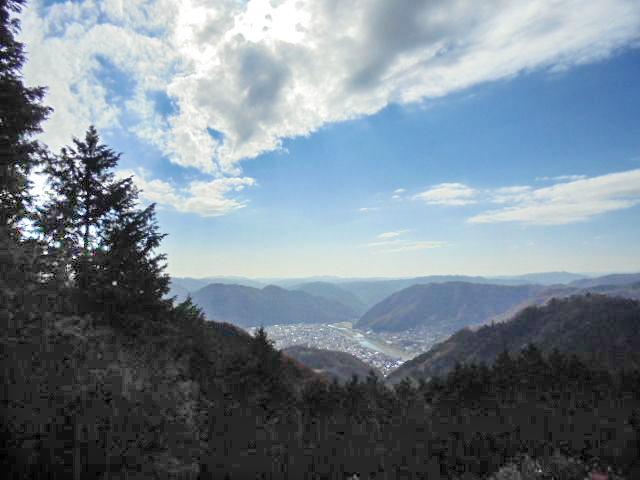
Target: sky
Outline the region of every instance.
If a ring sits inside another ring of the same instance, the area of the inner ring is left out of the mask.
[[[640,271],[640,4],[635,0],[396,0],[80,0],[70,1],[32,0],[20,16],[28,60],[23,71],[26,84],[48,86],[45,103],[54,109],[40,138],[54,153],[95,124],[103,142],[122,154],[117,175],[131,176],[142,191],[141,204],[156,203],[159,230],[168,234],[161,248],[172,276],[304,277],[317,275],[405,277],[436,274],[507,275],[549,271],[600,273]],[[47,190],[42,178],[35,178],[37,192]]]

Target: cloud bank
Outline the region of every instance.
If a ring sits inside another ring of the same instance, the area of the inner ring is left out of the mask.
[[[386,232],[379,234],[377,238],[382,239],[389,239],[396,238],[404,234],[410,230],[399,230],[397,231],[392,231]]]
[[[137,171],[125,170],[119,171],[117,177],[121,178],[132,177],[134,184],[142,191],[140,197],[150,203],[155,203],[162,207],[169,207],[184,213],[194,213],[206,217],[220,216],[242,208],[246,206],[246,202],[233,198],[229,198],[229,194],[242,191],[245,187],[255,185],[255,180],[247,177],[232,177],[220,178],[207,182],[199,181],[191,182],[186,188],[180,189],[169,183],[158,179],[148,179],[149,173],[142,169]]]
[[[526,185],[509,186],[490,189],[475,189],[461,183],[442,183],[412,197],[430,204],[456,206],[475,204],[498,204],[503,206],[497,209],[489,209],[471,217],[467,221],[474,224],[512,222],[530,225],[558,225],[574,223],[587,220],[599,214],[628,208],[640,204],[640,169],[636,169],[591,177],[580,175],[553,177],[557,183],[548,187],[536,188]]]
[[[627,208],[640,204],[640,169],[626,171],[560,183],[547,187],[534,189],[530,187],[510,187],[510,189],[498,189],[491,195],[494,202],[508,204],[505,208],[489,210],[469,218],[469,223],[487,223],[514,222],[532,225],[556,225],[573,223],[587,220],[594,216],[608,212]]]
[[[28,83],[50,86],[46,102],[56,110],[46,125],[44,140],[56,150],[93,123],[100,129],[122,129],[159,148],[171,162],[186,167],[194,167],[217,178],[242,175],[240,161],[280,148],[284,139],[308,135],[329,123],[374,114],[391,103],[405,104],[421,102],[484,82],[507,78],[535,69],[556,69],[599,60],[640,37],[640,10],[636,0],[542,0],[534,2],[450,0],[395,2],[384,0],[253,0],[246,2],[239,0],[83,0],[49,5],[34,0],[22,16],[23,36],[29,50],[25,76]],[[446,192],[430,193],[424,200],[447,202]],[[458,202],[470,201],[459,195]]]
[[[395,231],[384,232],[378,235],[376,241],[367,243],[365,246],[371,249],[376,253],[395,253],[431,249],[444,247],[448,243],[441,241],[436,241],[414,240],[399,238],[411,230],[400,230]]]
[[[416,195],[412,198],[425,201],[426,203],[433,204],[457,206],[471,204],[476,202],[474,198],[477,192],[473,189],[461,183],[442,183]]]

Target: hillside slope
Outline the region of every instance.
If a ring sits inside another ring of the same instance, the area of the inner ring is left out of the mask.
[[[361,329],[371,329],[375,331],[399,332],[427,325],[439,328],[448,328],[454,331],[465,326],[482,323],[491,317],[503,312],[540,292],[543,287],[530,285],[526,286],[509,286],[455,282],[438,284],[416,285],[396,293],[373,307],[358,320],[354,327]]]
[[[0,369],[4,383],[0,400],[0,420],[5,430],[0,438],[0,465],[7,474],[23,470],[25,477],[15,475],[10,478],[102,478],[103,473],[124,478],[195,478],[213,445],[208,424],[230,400],[247,399],[252,390],[233,390],[238,384],[231,375],[241,375],[244,381],[256,386],[266,378],[249,369],[239,370],[239,366],[254,363],[255,340],[244,331],[230,324],[198,321],[187,312],[172,310],[152,329],[147,329],[137,338],[124,334],[121,330],[91,316],[48,314],[32,319],[17,318],[0,336]],[[296,395],[308,382],[325,380],[293,360],[285,359],[276,377]]]
[[[460,330],[445,341],[436,345],[429,351],[405,363],[387,377],[387,383],[396,383],[405,377],[416,379],[445,374],[454,367],[456,362],[486,362],[490,365],[502,350],[519,351],[529,343],[534,343],[547,353],[555,348],[565,353],[576,353],[596,366],[604,366],[613,370],[640,367],[640,301],[589,294],[562,299],[552,299],[548,305],[540,307],[530,307],[517,314],[511,321],[491,326],[485,326],[474,332],[469,329]]]
[[[194,303],[200,306],[208,319],[227,322],[245,328],[253,326],[304,323],[332,323],[352,320],[356,315],[352,309],[342,304],[317,297],[301,291],[291,291],[275,286],[268,286],[261,289],[236,285],[212,284],[195,292],[192,297]]]
[[[492,283],[483,277],[475,277],[460,275],[432,275],[432,276],[398,279],[356,280],[343,281],[335,284],[341,288],[353,294],[364,304],[368,310],[391,295],[402,290],[415,285],[425,285],[435,283],[466,282],[475,283]]]
[[[531,306],[541,306],[547,303],[553,298],[565,298],[577,295],[598,294],[635,300],[640,300],[640,281],[639,283],[614,285],[597,285],[590,287],[580,288],[564,285],[558,285],[547,287],[536,295],[530,298],[526,299],[521,303],[498,315],[492,317],[485,323],[508,321],[518,313],[524,309]]]
[[[309,368],[322,375],[330,381],[337,379],[339,383],[345,384],[352,379],[353,375],[357,375],[360,382],[364,381],[372,369],[380,381],[385,377],[375,368],[352,355],[346,352],[326,350],[298,345],[293,345],[282,350],[283,354],[294,359],[301,364]]]
[[[172,279],[169,287],[169,292],[165,296],[165,298],[174,298],[174,303],[178,304],[186,300],[190,293],[190,291],[186,288]]]

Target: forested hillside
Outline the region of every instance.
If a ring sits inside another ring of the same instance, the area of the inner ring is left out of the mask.
[[[529,343],[536,343],[546,354],[557,348],[561,352],[577,354],[595,367],[606,368],[612,371],[640,369],[640,302],[627,299],[588,294],[561,299],[553,299],[545,306],[527,308],[507,322],[484,326],[476,331],[465,329],[459,331],[448,339],[436,345],[429,351],[407,362],[389,375],[387,381],[396,383],[406,376],[416,379],[447,374],[457,362],[485,362],[491,365],[502,350],[518,351]]]
[[[373,368],[368,364],[346,352],[326,350],[298,345],[294,345],[281,350],[283,354],[296,360],[301,364],[311,369],[320,374],[329,380],[337,379],[339,383],[344,384],[350,381],[355,374],[360,380],[365,380],[368,376],[372,374],[376,377],[377,381],[382,381],[384,377],[381,372]]]
[[[490,283],[484,278],[459,275],[434,275],[422,277],[397,279],[365,280],[351,280],[339,283],[338,286],[356,296],[364,305],[367,309],[371,309],[375,305],[397,292],[415,285],[424,285],[434,283],[465,282],[480,283]]]
[[[392,295],[372,308],[362,316],[354,326],[361,329],[371,329],[375,331],[402,331],[424,326],[447,328],[452,332],[463,327],[483,322],[493,316],[501,313],[529,298],[543,289],[539,286],[510,286],[479,284],[460,282],[415,285]]]

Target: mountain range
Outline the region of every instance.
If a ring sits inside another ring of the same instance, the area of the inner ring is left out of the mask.
[[[201,307],[208,320],[223,321],[245,328],[253,326],[304,323],[332,323],[352,320],[358,316],[351,308],[343,304],[312,295],[302,291],[292,291],[271,285],[261,289],[237,285],[227,285],[218,283],[209,285],[193,293],[192,298],[194,303]]]
[[[478,283],[500,285],[524,285],[531,284],[548,286],[560,284],[580,288],[602,285],[617,285],[640,282],[640,274],[616,274],[597,277],[567,272],[543,272],[511,276],[476,276],[454,275],[436,275],[408,278],[346,278],[325,276],[304,278],[291,278],[255,279],[238,276],[214,276],[202,278],[180,277],[171,277],[171,296],[177,296],[177,301],[182,301],[188,294],[214,283],[262,288],[268,285],[273,285],[292,290],[301,290],[311,294],[342,302],[362,313],[394,293],[411,286],[421,284],[459,282]]]
[[[469,325],[508,320],[519,311],[531,305],[541,305],[553,297],[563,297],[583,293],[598,293],[629,298],[640,298],[640,274],[619,274],[593,278],[579,278],[581,275],[565,272],[550,272],[489,279],[482,277],[454,276],[429,276],[406,279],[336,279],[297,283],[295,279],[279,279],[288,289],[276,286],[267,287],[259,281],[241,277],[212,277],[201,279],[182,277],[172,278],[170,295],[179,303],[191,295],[210,317],[234,323],[240,326],[279,323],[335,323],[347,320],[354,322],[356,328],[384,331],[400,331],[422,325],[445,326],[454,330]],[[541,283],[520,285],[523,280],[536,280]],[[541,284],[564,279],[564,284],[543,285]],[[267,306],[273,314],[263,313]]]

